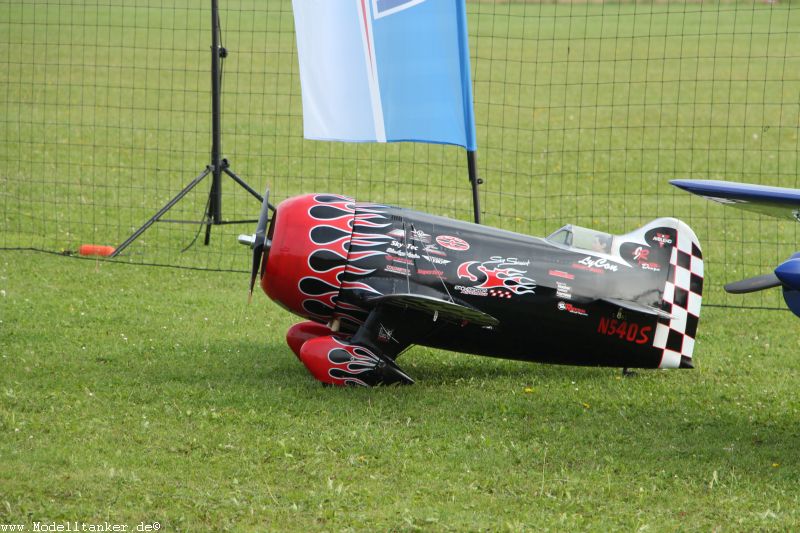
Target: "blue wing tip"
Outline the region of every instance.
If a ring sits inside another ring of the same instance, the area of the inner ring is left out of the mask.
[[[676,180],[671,180],[668,182],[672,185],[681,189],[688,190],[687,188],[690,184],[692,180],[680,179],[674,179]]]

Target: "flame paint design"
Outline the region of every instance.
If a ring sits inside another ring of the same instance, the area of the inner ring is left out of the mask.
[[[298,289],[303,296],[301,307],[313,317],[325,320],[334,313],[341,283],[341,277],[346,268],[349,241],[352,233],[355,210],[354,199],[337,195],[314,195],[314,203],[307,211],[308,218],[308,238],[314,249],[307,259],[308,275],[301,278],[298,284]]]
[[[353,385],[367,387],[372,385],[359,378],[360,374],[373,373],[382,360],[368,349],[357,345],[351,345],[337,338],[331,338],[336,345],[328,352],[327,359],[330,364],[328,375],[340,385]]]
[[[469,270],[471,266],[478,263],[477,261],[467,261],[458,266],[457,273],[459,279],[463,279],[465,278],[472,282],[476,282],[478,280],[477,276],[473,275]]]
[[[476,288],[487,289],[505,288],[518,295],[535,293],[536,284],[535,280],[525,277],[526,271],[521,270],[508,266],[504,259],[492,259],[479,264],[476,260],[462,263],[457,270],[458,278],[465,278],[473,282],[483,279],[481,283],[475,286]],[[476,270],[481,274],[476,276],[469,269],[477,264]]]
[[[383,251],[376,248],[386,244],[391,240],[382,230],[392,225],[382,213],[387,207],[375,204],[356,204],[352,198],[336,195],[314,195],[314,205],[308,208],[308,238],[314,250],[308,257],[308,275],[301,278],[297,288],[303,296],[301,307],[314,318],[326,320],[332,317],[342,321],[345,330],[354,330],[367,318],[367,310],[341,301],[341,293],[348,291],[361,291],[379,295],[380,293],[361,280],[376,270],[367,266],[369,258],[385,255]]]
[[[391,237],[387,235],[387,230],[391,227],[391,223],[385,214],[386,206],[376,204],[358,203],[356,207],[356,214],[354,218],[354,229],[349,247],[348,262],[346,270],[342,278],[341,295],[348,295],[350,300],[358,299],[364,297],[366,293],[375,297],[382,294],[364,281],[364,278],[375,272],[374,263],[370,258],[381,257],[385,255],[385,248],[391,241]],[[342,319],[344,329],[356,329],[366,320],[368,312],[361,307],[339,301],[335,316]]]

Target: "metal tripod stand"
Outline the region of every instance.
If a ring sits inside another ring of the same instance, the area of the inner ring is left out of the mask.
[[[205,225],[204,245],[209,245],[212,226],[225,224],[254,223],[258,220],[235,220],[227,221],[222,219],[222,175],[226,174],[261,203],[264,198],[231,170],[229,161],[221,156],[221,109],[222,61],[227,55],[227,51],[220,43],[220,28],[218,8],[218,0],[211,0],[211,24],[212,36],[211,59],[212,97],[212,143],[210,164],[196,177],[154,215],[117,247],[110,257],[116,257],[152,225],[157,221],[177,223],[199,223]],[[206,212],[202,221],[161,220],[161,217],[174,206],[203,180],[209,176],[213,177]]]

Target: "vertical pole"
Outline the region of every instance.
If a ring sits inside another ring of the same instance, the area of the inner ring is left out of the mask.
[[[221,103],[221,67],[220,52],[218,0],[211,0],[211,15],[212,45],[211,49],[212,105],[212,143],[211,156],[212,184],[209,208],[210,222],[214,224],[221,224],[221,177],[223,170],[223,166],[221,154],[221,127],[220,123]]]
[[[472,188],[473,210],[475,223],[479,224],[481,223],[480,214],[480,203],[478,186],[484,181],[478,177],[476,151],[467,150],[467,157],[469,177]]]

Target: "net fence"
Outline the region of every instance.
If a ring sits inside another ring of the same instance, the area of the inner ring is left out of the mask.
[[[703,243],[707,268],[706,302],[719,305],[782,307],[778,290],[744,298],[723,293],[721,284],[768,271],[798,249],[797,225],[724,208],[671,188],[668,181],[677,178],[723,179],[789,187],[800,187],[800,7],[797,3],[617,2],[469,2],[468,8],[483,222],[532,235],[546,235],[567,222],[615,233],[626,233],[659,216],[676,216],[691,225]],[[38,0],[0,4],[0,196],[2,203],[0,249],[33,249],[73,255],[83,243],[117,246],[211,164],[211,5],[187,0]],[[303,140],[301,98],[290,0],[221,0],[219,41],[228,53],[222,61],[221,149],[233,172],[259,193],[269,186],[273,203],[302,192],[325,191],[471,220],[472,208],[465,153],[461,148],[419,144],[345,144]],[[249,250],[236,243],[237,234],[253,232],[253,222],[212,226],[206,246],[204,220],[212,181],[206,178],[116,259],[125,262],[243,272],[249,270]],[[220,210],[225,222],[257,218],[260,202],[224,174]]]

